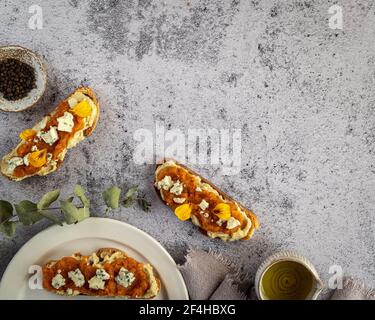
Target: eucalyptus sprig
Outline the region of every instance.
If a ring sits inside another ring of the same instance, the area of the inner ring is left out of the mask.
[[[59,200],[60,206],[52,208],[52,204],[56,202],[60,196],[60,190],[53,190],[43,195],[40,200],[36,203],[28,200],[24,200],[18,203],[13,204],[4,200],[0,200],[0,232],[8,237],[12,237],[15,233],[16,229],[19,224],[30,226],[43,219],[47,219],[58,225],[63,226],[63,221],[67,224],[77,223],[89,217],[90,215],[90,200],[86,195],[84,190],[80,185],[76,185],[72,196],[63,200]],[[138,196],[138,187],[132,187],[126,192],[123,207],[127,208],[132,206],[136,201],[143,211],[149,211],[151,206],[144,196]],[[105,190],[102,195],[106,208],[106,213],[114,209],[119,208],[121,194],[122,190],[118,187],[114,186]],[[53,211],[61,211],[63,216],[54,213]]]
[[[138,189],[137,187],[133,187],[129,189],[125,195],[125,199],[123,203],[123,206],[127,208],[133,205],[135,201],[136,201],[143,211],[147,212],[149,211],[151,207],[151,203],[146,200],[145,195],[139,195]]]
[[[132,206],[137,203],[143,211],[148,212],[151,207],[151,203],[145,199],[145,195],[139,195],[138,187],[134,186],[136,187],[132,187],[126,192],[125,197],[122,203],[122,207],[128,208]],[[120,204],[121,189],[117,187],[111,187],[103,192],[103,197],[108,209],[108,210],[115,209],[119,208]]]

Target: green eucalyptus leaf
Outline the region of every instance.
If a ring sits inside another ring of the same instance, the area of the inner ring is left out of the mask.
[[[85,192],[83,188],[79,185],[76,185],[74,190],[74,194],[79,198],[81,202],[84,207],[89,207],[90,205],[90,200],[85,196]]]
[[[16,231],[16,227],[18,223],[17,221],[7,221],[13,217],[13,208],[12,204],[6,201],[2,200],[0,200],[0,233],[2,233],[6,235],[4,236],[11,237],[12,237]]]
[[[72,224],[77,222],[78,216],[78,210],[74,204],[68,199],[66,200],[62,200],[60,201],[61,207],[61,209],[64,215],[66,223],[68,224]]]
[[[90,216],[89,208],[86,208],[88,207],[78,209],[76,206],[67,199],[68,200],[64,200],[60,201],[61,205],[61,208],[64,214],[65,220],[67,224],[71,224],[79,222],[85,219]]]
[[[104,191],[102,195],[103,195],[103,198],[107,206],[108,207],[112,209],[116,209],[119,207],[119,203],[120,199],[121,189],[115,186],[113,186]]]
[[[77,222],[79,222],[89,217],[90,217],[90,212],[88,207],[83,207],[85,208],[79,208],[78,211],[78,218]]]
[[[59,218],[56,215],[49,211],[45,210],[41,211],[40,209],[39,214],[48,219],[61,226],[63,225]]]
[[[133,186],[135,187],[132,187],[127,191],[125,195],[125,199],[128,198],[132,198],[136,197],[138,191],[138,187],[137,186]]]
[[[132,198],[126,198],[123,203],[123,205],[122,203],[123,207],[127,208],[131,207],[134,203],[134,199]]]
[[[9,202],[2,200],[0,200],[0,223],[8,219],[13,216],[13,206]]]
[[[16,228],[19,222],[17,221],[7,221],[9,222],[5,222],[1,224],[0,225],[0,233],[2,233],[6,235],[6,236],[10,238],[11,237],[15,234]]]
[[[148,212],[149,212],[151,207],[151,203],[149,202],[144,198],[139,198],[138,201],[138,205],[140,206],[143,211]]]
[[[137,195],[138,190],[138,186],[137,188],[136,186],[131,188],[126,192],[125,197],[123,204],[124,207],[126,208],[131,207],[134,203],[135,199]]]
[[[25,225],[31,225],[42,219],[43,217],[38,211],[37,204],[27,200],[24,200],[17,204],[15,204],[15,208],[19,218],[20,222],[24,224]]]
[[[57,189],[47,193],[44,195],[42,197],[39,202],[38,201],[37,207],[39,210],[43,210],[49,208],[50,205],[57,200],[60,195],[60,190]]]

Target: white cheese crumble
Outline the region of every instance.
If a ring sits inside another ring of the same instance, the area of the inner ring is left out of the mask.
[[[8,163],[10,170],[14,170],[15,168],[24,164],[24,162],[23,158],[19,157],[14,157],[9,160],[8,159]]]
[[[49,131],[45,132],[41,134],[41,137],[47,144],[52,145],[59,139],[57,129],[56,131],[56,127],[52,126],[53,127],[50,127]]]
[[[71,108],[75,107],[75,106],[78,102],[76,98],[72,97],[68,99],[68,103],[70,107]]]
[[[94,276],[88,281],[89,285],[89,288],[96,290],[100,290],[99,289],[103,290],[105,285],[105,281],[104,281],[100,279],[96,276]]]
[[[199,227],[201,226],[200,223],[199,219],[194,215],[191,215],[191,220],[193,224]]]
[[[209,217],[209,214],[208,213],[204,213],[204,217],[207,218]]]
[[[65,285],[65,278],[59,273],[57,273],[52,279],[52,283],[51,281],[52,286],[56,289],[58,289]]]
[[[66,294],[70,296],[73,295],[73,290],[70,288],[69,287],[66,291]]]
[[[157,187],[160,191],[160,189],[168,190],[172,187],[173,183],[173,182],[170,176],[165,176],[163,179],[157,182]]]
[[[173,201],[176,203],[181,204],[185,202],[186,198],[173,198]]]
[[[84,286],[85,280],[84,276],[78,267],[77,269],[73,271],[69,271],[68,273],[68,277],[74,282],[75,286],[80,287]]]
[[[96,275],[99,279],[104,280],[108,280],[110,277],[110,275],[103,269],[97,269],[96,271]]]
[[[27,154],[23,157],[23,161],[25,166],[29,166],[29,154]]]
[[[126,288],[130,286],[135,280],[135,278],[134,274],[123,267],[121,267],[118,274],[115,278],[116,282],[120,285]]]
[[[181,195],[181,194],[183,190],[183,186],[182,184],[178,179],[177,182],[174,183],[172,187],[169,191],[173,194],[177,195]]]
[[[195,190],[197,192],[202,192],[202,190],[198,185]]]
[[[86,99],[87,97],[86,95],[81,92],[75,92],[73,95],[74,98],[79,102]]]
[[[68,99],[68,103],[70,107],[70,108],[74,108],[77,104],[79,102],[87,99],[87,96],[80,92],[76,92],[69,98]]]
[[[74,126],[74,118],[72,114],[68,112],[64,112],[64,115],[61,117],[57,118],[58,126],[57,130],[67,132],[72,132],[72,130]]]
[[[228,229],[232,229],[240,225],[241,224],[240,221],[232,217],[230,217],[227,221],[227,223],[226,228]]]
[[[203,199],[199,205],[199,207],[203,210],[207,209],[209,207],[209,203],[205,200]]]
[[[89,284],[89,288],[96,290],[101,289],[103,290],[105,285],[105,280],[107,280],[111,277],[110,276],[104,269],[97,269],[96,272],[96,276],[92,277],[88,282]]]
[[[38,151],[38,147],[36,146],[32,146],[31,151],[33,152]]]

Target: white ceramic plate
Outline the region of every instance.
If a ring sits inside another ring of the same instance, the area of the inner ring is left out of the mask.
[[[7,267],[0,284],[0,299],[99,299],[94,297],[86,297],[82,296],[74,297],[59,296],[41,289],[30,289],[28,284],[30,276],[28,270],[31,265],[42,265],[51,259],[58,259],[76,252],[80,252],[85,255],[93,252],[100,248],[113,247],[124,251],[140,262],[148,262],[152,265],[161,281],[161,290],[155,299],[188,299],[188,293],[182,277],[173,259],[163,247],[153,238],[144,232],[126,223],[106,218],[89,218],[77,224],[66,226],[53,226],[41,232],[28,241],[17,253]]]

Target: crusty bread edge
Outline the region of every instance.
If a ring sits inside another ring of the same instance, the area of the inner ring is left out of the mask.
[[[230,196],[215,185],[210,181],[199,174],[190,168],[180,163],[172,158],[166,158],[156,165],[155,173],[159,167],[168,161],[173,161],[177,165],[186,170],[191,174],[200,177],[201,181],[208,184],[220,194],[225,200],[233,202],[237,204],[246,214],[251,221],[252,225],[249,231],[245,237],[241,238],[241,240],[249,240],[253,235],[256,229],[257,229],[261,226],[257,217],[253,212],[237,201]],[[158,196],[163,203],[165,203],[160,194],[160,190],[158,190],[154,182],[154,188]],[[205,235],[207,232],[200,228],[200,229]],[[156,175],[155,178],[156,180]]]
[[[161,282],[159,278],[155,275],[153,266],[149,264],[141,263],[145,266],[147,265],[151,267],[152,273],[149,277],[150,287],[152,286],[152,281],[156,281],[157,287],[158,289],[155,295],[151,296],[143,297],[139,297],[135,299],[153,299],[160,291],[161,287]],[[95,253],[99,257],[103,254],[104,256],[108,255],[112,255],[118,252],[122,254],[123,257],[129,257],[125,252],[119,249],[113,248],[107,247],[109,248],[102,248],[98,249]],[[45,267],[50,268],[59,260],[51,260],[44,264],[43,268]],[[91,295],[89,296],[98,297],[110,297],[119,298],[134,299],[134,298],[125,297],[121,296],[111,296],[95,295]],[[52,290],[51,292],[55,293],[60,295],[69,296],[61,291],[57,290]],[[79,253],[74,253],[73,256],[81,256],[81,254]]]
[[[15,156],[18,148],[25,142],[21,141],[12,151],[3,157],[0,163],[0,171],[2,175],[9,179],[13,181],[20,181],[27,178],[37,175],[44,176],[49,174],[55,171],[60,168],[64,161],[59,161],[56,167],[52,168],[47,173],[43,174],[38,174],[43,167],[37,172],[33,174],[25,176],[21,178],[15,177],[16,176],[6,174],[7,161],[11,158]],[[96,127],[100,114],[100,106],[96,96],[94,92],[91,88],[87,87],[79,87],[64,100],[63,101],[67,100],[73,95],[77,92],[80,92],[90,97],[97,108],[97,114],[95,119],[93,125],[84,131],[84,136],[86,137],[91,135]],[[43,117],[42,120],[35,124],[34,128],[42,122],[45,118],[50,116],[54,114],[59,104],[58,104],[53,112],[48,115]]]

